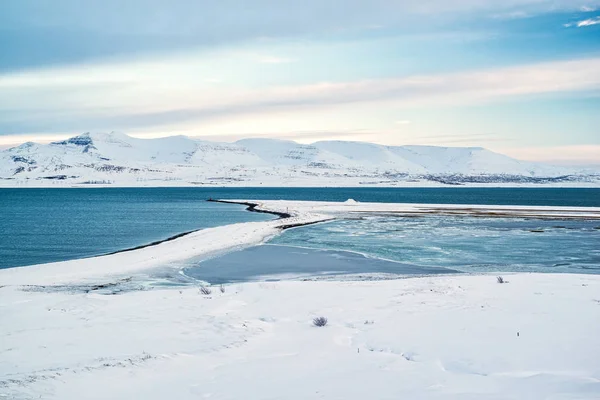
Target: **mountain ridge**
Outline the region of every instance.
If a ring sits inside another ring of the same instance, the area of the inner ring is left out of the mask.
[[[391,186],[505,184],[579,184],[600,185],[600,175],[597,171],[553,166],[518,160],[480,147],[404,146],[390,146],[371,143],[334,140],[302,144],[289,140],[258,138],[242,139],[232,143],[207,141],[183,136],[174,136],[152,139],[138,139],[119,132],[88,132],[64,140],[43,144],[28,142],[0,152],[0,186],[86,185],[94,184],[128,186],[199,185],[345,186]]]

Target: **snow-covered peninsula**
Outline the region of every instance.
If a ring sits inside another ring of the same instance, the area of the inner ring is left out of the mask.
[[[289,141],[270,139],[246,139],[231,143],[209,142],[181,136],[152,139],[136,139],[120,133],[87,133],[62,141],[46,144],[28,143],[0,152],[0,187],[123,186],[284,186],[292,187],[347,186],[454,186],[458,185],[479,186],[600,186],[600,171],[591,169],[559,167],[518,160],[478,147],[390,146],[362,142],[322,141],[308,145]]]
[[[499,215],[535,218],[575,218],[600,219],[600,208],[552,207],[519,207],[345,203],[257,201],[259,210],[288,214],[282,219],[231,225],[202,230],[157,245],[101,257],[50,264],[0,270],[0,398],[21,399],[157,399],[170,398],[335,399],[497,399],[600,398],[599,336],[600,306],[600,276],[565,274],[507,274],[502,285],[494,275],[454,275],[378,281],[288,281],[233,284],[202,293],[197,286],[134,287],[128,279],[162,268],[177,260],[211,255],[259,243],[289,227],[370,213]],[[314,327],[311,319],[322,316],[328,319],[326,327]]]

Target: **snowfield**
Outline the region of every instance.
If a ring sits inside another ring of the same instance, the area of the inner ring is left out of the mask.
[[[185,258],[208,255],[258,243],[291,225],[317,222],[364,212],[513,213],[547,217],[599,218],[600,208],[509,207],[261,201],[260,209],[291,213],[291,218],[231,225],[199,231],[158,245],[107,256],[0,271],[0,398],[15,399],[241,399],[576,399],[600,399],[600,276],[563,274],[505,274],[508,283],[500,284],[493,275],[470,276],[466,275],[426,277],[385,281],[292,281],[234,284],[202,295],[197,287],[138,288],[125,285],[128,278]],[[312,326],[312,319],[321,315],[329,319],[325,328]]]
[[[600,399],[599,329],[600,313],[600,276],[526,274],[506,276],[510,283],[498,285],[494,276],[441,277],[371,282],[293,282],[259,283],[227,286],[222,294],[216,287],[208,297],[191,288],[146,291],[115,295],[25,292],[15,287],[1,288],[0,393],[11,399],[166,399],[323,399]],[[327,316],[329,324],[321,329],[310,323],[317,316]]]
[[[63,141],[46,144],[28,143],[0,152],[0,187],[110,186],[304,186],[308,187],[403,186],[491,185],[496,186],[555,186],[600,187],[600,170],[559,167],[517,160],[479,147],[387,146],[362,142],[324,141],[308,144],[272,139],[246,139],[231,143],[209,142],[181,136],[152,139],[136,139],[121,133],[86,133]]]

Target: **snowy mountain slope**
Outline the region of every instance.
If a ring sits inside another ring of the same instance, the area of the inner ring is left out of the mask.
[[[170,185],[226,185],[327,186],[451,184],[577,184],[600,185],[600,175],[595,172],[556,167],[521,161],[481,148],[472,147],[390,146],[359,142],[321,141],[309,145],[274,139],[246,139],[233,143],[208,142],[181,136],[152,139],[136,139],[121,133],[87,133],[62,141],[46,144],[28,143],[0,152],[0,182],[2,186],[65,184],[109,184],[135,186]]]
[[[349,166],[352,162],[341,155],[313,145],[300,144],[292,141],[273,139],[244,139],[236,142],[236,144],[255,154],[267,163],[271,165],[316,166],[334,168],[341,168]]]
[[[366,167],[384,169],[391,169],[408,173],[423,173],[427,172],[427,168],[423,165],[419,165],[410,160],[403,158],[394,152],[395,147],[389,147],[370,143],[335,141],[323,141],[313,144],[320,149],[326,149],[331,152],[341,155],[350,163]]]
[[[573,172],[568,169],[549,166],[517,160],[504,155],[493,152],[480,147],[455,147],[457,148],[426,146],[404,146],[389,148],[404,159],[411,161],[426,168],[428,172],[439,174],[450,173],[467,174],[503,174],[531,176],[556,176]]]

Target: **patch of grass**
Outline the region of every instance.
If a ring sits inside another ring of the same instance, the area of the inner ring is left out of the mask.
[[[325,317],[317,317],[313,319],[313,325],[317,327],[323,327],[327,325],[328,321],[329,320]]]
[[[508,283],[508,281],[507,281],[501,276],[497,276],[497,282],[500,284]]]
[[[204,295],[209,295],[213,292],[212,291],[210,288],[203,286],[200,289],[200,293]]]

